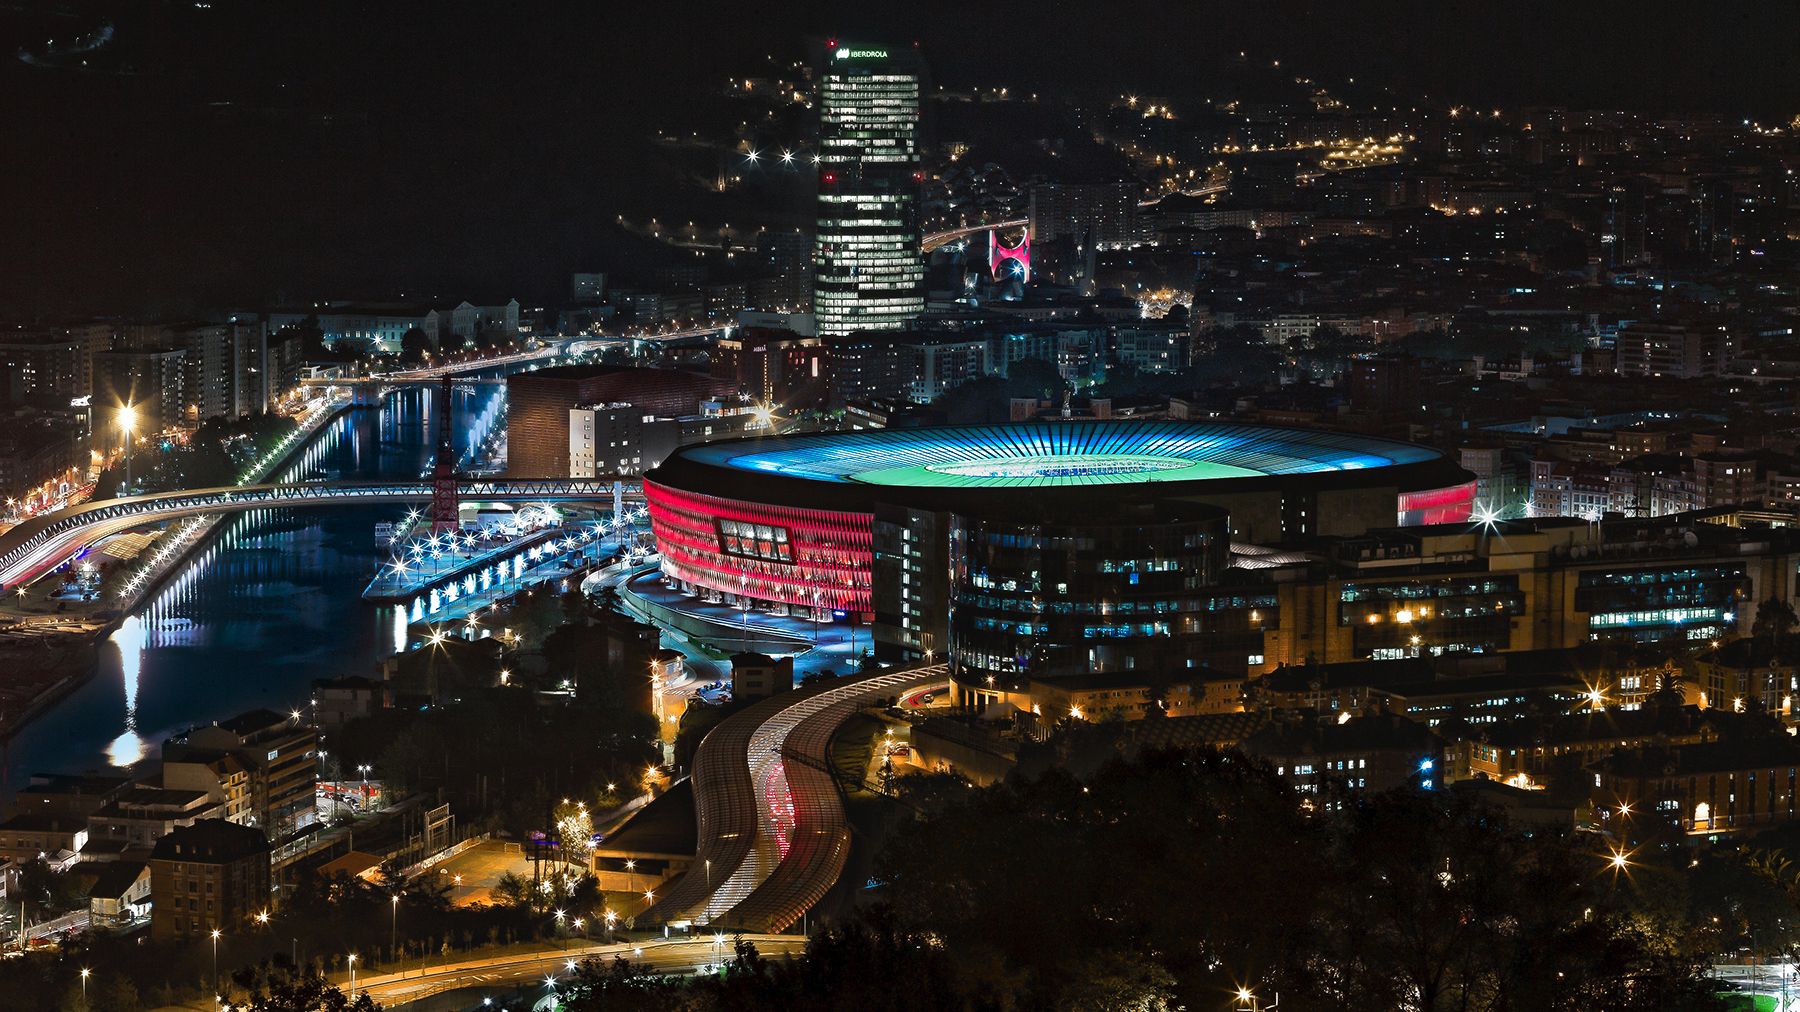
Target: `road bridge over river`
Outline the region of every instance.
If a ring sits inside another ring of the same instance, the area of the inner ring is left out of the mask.
[[[86,503],[29,520],[0,535],[0,587],[11,587],[50,572],[81,550],[113,534],[147,524],[195,516],[280,507],[430,503],[433,485],[428,481],[398,482],[325,482],[321,481],[206,489],[144,495]],[[463,481],[458,488],[459,499],[512,503],[590,502],[617,505],[624,499],[642,496],[641,478],[610,475],[589,479]]]

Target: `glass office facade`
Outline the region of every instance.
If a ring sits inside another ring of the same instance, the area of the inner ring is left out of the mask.
[[[822,81],[814,304],[819,336],[833,336],[864,330],[901,330],[924,309],[924,264],[920,245],[919,197],[922,175],[918,144],[920,77],[913,54],[845,47],[834,51]]]
[[[951,659],[953,678],[977,688],[1022,690],[1030,679],[1141,669],[1171,670],[1219,663],[1241,672],[1249,654],[1262,652],[1262,628],[1278,625],[1273,589],[1217,587],[1229,561],[1227,516],[1223,510],[1184,505],[1179,515],[1162,514],[1131,523],[1124,508],[1103,517],[1061,519],[1057,524],[1022,523],[1018,518],[953,516],[949,530]]]
[[[1339,590],[1338,625],[1353,629],[1354,656],[1359,659],[1389,659],[1463,652],[1478,653],[1510,650],[1513,624],[1523,615],[1525,602],[1516,574],[1482,574],[1466,576],[1345,584]]]
[[[1575,610],[1588,613],[1589,639],[1638,642],[1711,640],[1735,633],[1738,605],[1749,598],[1753,584],[1744,563],[1702,564],[1624,569],[1597,569],[1581,572],[1575,600]]]

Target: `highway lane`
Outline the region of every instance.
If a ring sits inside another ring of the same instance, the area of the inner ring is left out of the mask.
[[[477,987],[509,988],[568,978],[576,962],[597,957],[607,961],[619,956],[672,973],[691,974],[696,968],[731,959],[736,936],[707,934],[699,937],[658,940],[632,944],[572,944],[567,951],[471,960],[440,967],[391,974],[357,975],[355,991],[366,992],[384,1008],[392,1008],[449,990]],[[742,935],[766,957],[804,954],[807,939],[799,935]],[[348,973],[333,974],[333,982],[348,988]]]

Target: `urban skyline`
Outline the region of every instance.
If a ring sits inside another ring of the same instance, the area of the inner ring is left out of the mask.
[[[84,1012],[838,1008],[1212,1012],[1800,1008],[1800,883],[1788,858],[1800,841],[1800,91],[1789,75],[1793,12],[1206,4],[1017,11],[914,4],[858,10],[475,9],[91,2],[0,12],[18,155],[1,169],[0,351],[0,1004]]]

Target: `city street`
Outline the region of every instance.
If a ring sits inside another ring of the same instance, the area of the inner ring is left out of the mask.
[[[567,977],[577,961],[597,957],[607,960],[620,956],[670,972],[688,974],[697,968],[730,959],[735,936],[707,934],[696,938],[651,941],[638,944],[571,945],[566,952],[470,960],[433,969],[358,977],[355,990],[367,993],[385,1009],[405,1008],[405,1004],[455,988],[491,988],[496,992],[509,991],[522,984],[541,983]],[[778,956],[804,953],[807,939],[799,935],[746,935],[763,956]],[[333,982],[348,988],[348,973],[333,974]]]

